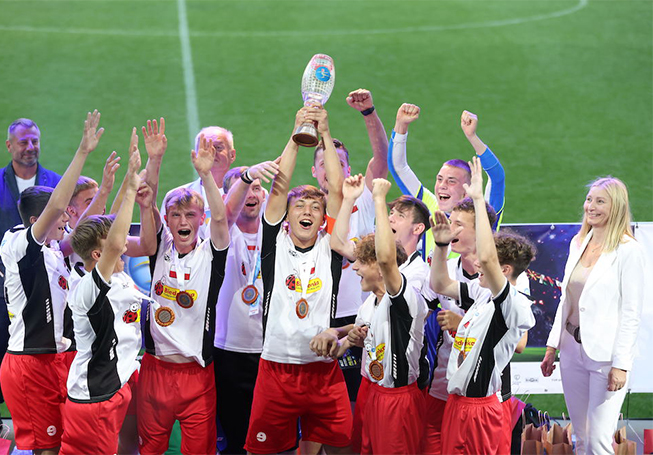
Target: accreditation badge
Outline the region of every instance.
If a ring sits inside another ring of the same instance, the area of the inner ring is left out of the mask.
[[[243,290],[241,294],[241,298],[244,303],[248,305],[253,304],[258,298],[259,292],[255,285],[247,285]]]
[[[308,314],[309,310],[309,306],[307,300],[303,298],[301,298],[297,301],[296,306],[296,313],[299,319],[304,319]]]
[[[191,294],[186,291],[181,291],[177,293],[176,297],[176,301],[180,307],[187,309],[190,308],[194,305],[194,300]]]
[[[170,325],[174,322],[175,318],[175,313],[171,308],[167,307],[161,307],[156,310],[155,315],[155,321],[161,326],[166,327]]]

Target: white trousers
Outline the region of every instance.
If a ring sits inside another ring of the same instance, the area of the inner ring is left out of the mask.
[[[608,375],[611,368],[611,362],[598,362],[590,359],[584,352],[581,345],[577,343],[569,333],[563,330],[560,351],[560,371],[566,404],[577,440],[577,455],[589,454],[594,455],[613,455],[612,440],[617,427],[619,415],[627,390],[629,374],[624,387],[618,391],[612,392],[608,391]]]

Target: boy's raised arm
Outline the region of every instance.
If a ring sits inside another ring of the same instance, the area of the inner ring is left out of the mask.
[[[458,282],[450,278],[446,262],[447,260],[449,243],[461,233],[463,227],[459,227],[452,233],[450,223],[444,212],[440,211],[436,211],[430,219],[431,225],[431,231],[434,238],[436,247],[433,252],[430,280],[430,286],[432,290],[439,294],[458,300],[459,296]]]
[[[396,244],[392,231],[388,217],[386,197],[391,186],[390,182],[384,179],[374,179],[372,192],[375,209],[376,219],[375,246],[377,261],[382,274],[387,293],[393,296],[398,294],[401,289],[402,283],[401,274],[397,265]]]

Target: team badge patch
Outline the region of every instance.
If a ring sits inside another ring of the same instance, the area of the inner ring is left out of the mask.
[[[162,294],[164,290],[164,286],[162,282],[160,280],[155,283],[154,290],[156,295],[160,295]]]
[[[167,307],[161,307],[156,310],[155,315],[155,319],[157,323],[161,326],[166,327],[170,325],[174,322],[175,318],[175,313],[171,308]]]
[[[68,283],[65,277],[61,275],[60,275],[58,279],[58,285],[64,290],[68,290]]]
[[[296,279],[295,275],[292,274],[288,276],[285,281],[286,285],[289,290],[295,290],[296,286]]]

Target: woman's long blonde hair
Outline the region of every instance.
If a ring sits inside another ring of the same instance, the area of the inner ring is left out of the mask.
[[[619,179],[611,176],[605,176],[597,179],[587,185],[588,189],[597,188],[605,190],[611,202],[611,206],[606,225],[606,234],[602,251],[607,252],[615,250],[623,240],[624,235],[634,238],[631,226],[632,217],[630,211],[627,186]],[[581,228],[579,234],[579,242],[583,241],[591,229],[584,212]]]

